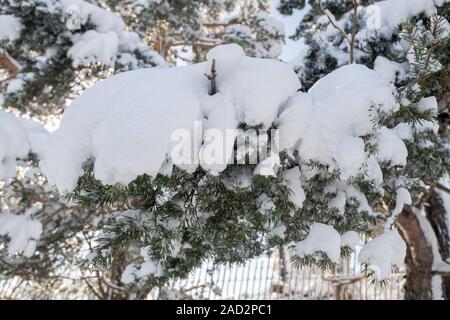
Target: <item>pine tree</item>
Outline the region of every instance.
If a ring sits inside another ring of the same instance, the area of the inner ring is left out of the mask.
[[[180,59],[189,63],[203,60],[207,51],[220,44],[227,43],[238,43],[245,49],[247,54],[257,57],[275,58],[280,55],[284,39],[284,26],[270,15],[270,1],[264,0],[248,0],[244,1],[214,0],[181,1],[177,0],[151,1],[126,1],[108,0],[103,2],[117,12],[121,13],[123,17],[143,39],[147,40],[151,47],[168,61],[173,63]]]
[[[95,82],[118,72],[163,64],[162,59],[148,46],[139,40],[138,34],[157,50],[165,54],[169,60],[174,61],[179,57],[179,48],[194,48],[196,59],[200,59],[208,49],[222,42],[240,42],[252,55],[274,57],[278,55],[284,37],[282,27],[267,14],[268,1],[248,1],[237,7],[236,2],[208,1],[168,1],[164,4],[142,8],[138,2],[90,1],[94,4],[117,10],[128,24],[127,28],[120,18],[98,6],[94,6],[84,1],[36,1],[20,3],[13,1],[2,0],[0,12],[2,27],[6,28],[5,37],[0,32],[1,50],[1,70],[5,74],[0,84],[1,101],[3,109],[47,123],[51,122],[61,114],[67,104]],[[2,273],[9,277],[17,276],[35,281],[44,287],[53,281],[53,291],[60,285],[58,274],[63,270],[72,270],[77,263],[81,246],[92,246],[92,234],[103,225],[105,216],[112,208],[91,209],[87,210],[58,197],[51,189],[38,167],[39,155],[31,152],[29,157],[18,160],[17,165],[19,174],[2,182],[1,202],[5,213],[29,217],[30,221],[42,224],[43,231],[32,258],[23,259],[22,255],[8,252],[9,235],[3,232]],[[111,289],[107,283],[119,285],[123,266],[129,264],[127,259],[104,272],[82,273],[90,292],[101,298],[109,298]],[[170,43],[160,48],[154,38],[160,38],[164,32],[164,42]],[[224,12],[230,13],[236,10],[238,14],[224,20]],[[142,10],[138,19],[130,17],[135,10]],[[127,296],[125,291],[115,291],[114,296]],[[100,285],[91,282],[95,277]],[[204,10],[208,12],[204,21]]]
[[[393,264],[401,263],[402,242],[396,231],[389,231],[405,204],[419,201],[430,179],[437,179],[448,172],[449,153],[434,130],[435,105],[414,84],[413,77],[407,87],[394,90],[382,76],[363,66],[342,67],[324,78],[309,92],[284,97],[286,105],[276,103],[274,115],[265,121],[257,120],[242,112],[245,117],[238,120],[235,128],[259,130],[267,140],[273,135],[271,129],[280,128],[282,149],[274,150],[254,163],[230,164],[216,172],[206,165],[190,167],[175,165],[168,158],[166,170],[130,177],[137,167],[125,169],[127,179],[116,180],[127,160],[123,157],[117,168],[112,158],[108,164],[94,158],[84,160],[82,177],[52,174],[52,167],[57,165],[50,157],[45,164],[61,191],[69,190],[67,197],[87,208],[112,207],[118,210],[106,224],[94,252],[86,261],[86,266],[108,268],[123,260],[124,255],[140,253],[136,259],[123,270],[121,282],[142,298],[151,288],[164,286],[171,279],[184,277],[208,258],[219,264],[239,262],[270,252],[281,245],[287,245],[296,251],[295,265],[315,264],[325,269],[337,263],[340,255],[350,255],[357,234],[371,234],[376,227],[384,227],[385,233],[368,244],[359,256],[367,274],[384,280]],[[193,75],[189,74],[190,85],[204,80],[200,67],[211,63],[211,72],[207,76],[211,85],[202,89],[214,97],[233,97],[228,103],[239,105],[239,95],[226,85],[226,79],[232,83],[242,81],[243,90],[250,95],[275,94],[277,85],[264,89],[265,82],[251,83],[252,75],[244,71],[257,70],[262,75],[266,69],[264,60],[246,60],[240,56],[240,49],[231,46],[218,48],[211,53],[210,60],[192,69]],[[53,148],[57,154],[66,147],[64,141],[73,137],[74,132],[85,132],[84,123],[74,114],[65,121],[71,124],[54,136]],[[330,114],[305,114],[309,103],[322,112],[334,104],[341,112],[348,108],[354,111],[357,124],[347,122],[347,118],[332,118],[338,129],[326,122]],[[377,271],[372,247],[386,242],[391,251],[383,252],[383,257],[388,259],[388,271],[385,264]],[[372,94],[381,90],[379,94],[353,101],[353,89]],[[76,102],[80,108],[88,108],[90,101],[83,97]],[[252,159],[254,153],[251,148],[237,158]],[[134,162],[143,150],[129,150]],[[190,116],[187,105],[178,111],[186,117]],[[406,161],[407,147],[417,155]],[[79,163],[68,164],[69,171],[78,170]],[[69,156],[79,148],[86,148],[82,145],[66,150]],[[361,153],[362,162],[354,165],[353,158]],[[96,154],[101,154],[103,145],[98,141]],[[107,94],[98,86],[97,98]],[[249,65],[251,69],[235,71],[232,67],[245,68]],[[208,98],[200,103],[210,109]],[[293,79],[281,88],[297,84]],[[220,104],[220,110],[224,112],[229,104]],[[112,176],[107,175],[102,165],[106,165]],[[124,79],[112,78],[109,85]],[[356,129],[362,123],[368,123],[367,127]],[[184,83],[176,87],[183,93]],[[331,132],[314,133],[318,129]],[[213,121],[211,115],[203,121]],[[237,147],[240,140],[238,135],[235,141]],[[127,81],[134,81],[132,73]],[[215,76],[222,80],[214,82]],[[310,128],[307,121],[314,122]],[[261,169],[268,166],[269,172]],[[286,70],[286,77],[292,74]]]
[[[39,115],[58,114],[68,99],[72,99],[84,89],[87,83],[103,78],[113,71],[118,72],[130,69],[152,67],[161,63],[162,59],[138,39],[137,34],[127,31],[121,19],[112,13],[83,1],[66,2],[37,0],[22,2],[2,0],[0,11],[5,28],[9,27],[17,31],[14,38],[1,39],[1,66],[10,71],[9,76],[1,82],[1,93],[3,97],[3,109],[14,108],[24,113],[30,112],[34,116]]]
[[[0,116],[11,117],[5,111],[27,118],[16,120],[19,132],[23,131],[31,145],[30,154],[17,155],[19,159],[11,158],[1,150],[0,197],[2,223],[7,225],[6,217],[27,217],[27,222],[40,225],[43,231],[38,240],[29,242],[37,244],[34,251],[20,253],[24,248],[16,248],[18,252],[14,252],[8,230],[0,231],[2,245],[0,249],[0,273],[7,278],[20,277],[24,281],[29,280],[56,290],[61,286],[60,275],[77,269],[80,248],[91,244],[93,231],[102,225],[102,217],[108,210],[85,210],[60,198],[48,183],[38,166],[42,150],[35,150],[34,144],[47,137],[48,133],[39,123],[33,123],[29,118],[50,125],[64,112],[67,102],[78,96],[86,87],[111,74],[132,69],[156,66],[163,63],[162,58],[141,41],[136,33],[127,31],[124,23],[117,15],[84,1],[74,1],[70,2],[37,0],[24,2],[0,0],[0,109]],[[0,130],[1,147],[19,143],[15,136],[8,142],[8,134]],[[8,172],[2,172],[6,161],[12,162]],[[7,126],[8,122],[1,123]]]
[[[406,209],[397,220],[409,247],[407,261],[407,287],[406,297],[415,299],[432,297],[431,283],[433,275],[446,274],[435,270],[432,261],[445,261],[448,257],[448,246],[447,225],[445,218],[446,213],[439,198],[439,192],[448,192],[447,188],[440,183],[440,179],[448,173],[448,153],[446,145],[448,141],[448,78],[449,74],[448,53],[449,34],[448,34],[449,4],[443,4],[433,16],[419,11],[407,21],[399,21],[397,26],[391,25],[376,14],[380,13],[377,1],[316,1],[309,10],[293,38],[303,38],[308,47],[305,54],[295,62],[295,68],[306,89],[310,88],[316,81],[331,71],[343,65],[353,62],[364,64],[387,75],[402,93],[398,100],[403,104],[398,116],[405,121],[419,125],[425,120],[439,121],[439,134],[427,132],[419,135],[406,144],[408,148],[408,164],[400,174],[409,177],[409,190],[414,192],[414,207],[426,209],[428,221],[420,218],[416,209]],[[438,101],[437,114],[420,112],[420,105],[423,97],[435,96]],[[292,14],[292,10],[305,8],[306,3],[286,0],[281,2],[279,9],[283,14]],[[448,280],[443,279],[443,296],[448,298],[449,292]],[[430,223],[437,239],[427,239],[431,235],[422,230],[427,228]],[[442,256],[434,256],[431,247],[437,242]],[[381,25],[376,26],[376,18],[381,19]],[[381,6],[392,3],[382,2]],[[396,120],[387,125],[395,125]],[[402,5],[414,5],[406,3]]]
[[[37,255],[25,261],[22,255],[12,255],[14,264],[6,250],[15,241],[8,230],[0,229],[5,241],[0,262],[7,272],[25,276],[42,261],[56,269],[61,265],[47,260],[74,255],[80,245],[70,247],[58,241],[70,231],[75,233],[67,242],[83,237],[79,242],[97,244],[84,259],[83,272],[96,276],[99,284],[86,283],[98,298],[145,298],[152,288],[163,287],[171,280],[184,277],[208,259],[220,264],[242,262],[286,245],[295,252],[294,264],[330,268],[343,256],[351,255],[359,234],[374,235],[381,229],[385,231],[363,248],[359,257],[367,275],[384,280],[391,268],[402,262],[403,243],[394,228],[395,220],[402,234],[406,229],[401,220],[410,212],[417,222],[420,216],[408,207],[401,214],[404,204],[418,207],[428,200],[428,190],[448,173],[450,159],[446,141],[436,130],[437,107],[433,95],[445,106],[444,80],[448,73],[446,20],[441,16],[420,15],[386,38],[386,34],[371,33],[369,40],[357,36],[368,21],[360,17],[367,2],[328,0],[312,5],[313,12],[322,12],[320,22],[312,14],[297,33],[311,33],[310,49],[298,74],[308,92],[301,92],[295,74],[279,62],[246,58],[238,46],[219,47],[208,54],[208,61],[191,67],[167,70],[141,70],[109,79],[75,100],[73,109],[67,113],[59,130],[51,135],[48,149],[40,165],[68,202],[56,200],[44,206],[51,216],[47,226],[58,226],[55,233],[46,233],[27,244],[24,253],[37,242]],[[34,19],[44,26],[31,30],[47,30],[47,23],[54,23],[62,29],[63,37],[44,34],[51,44],[63,42],[64,66],[86,71],[88,81],[124,69],[157,65],[157,55],[128,32],[114,17],[105,29],[80,15],[76,8],[59,8],[56,20],[41,18],[42,6],[32,7],[40,14]],[[233,140],[237,151],[242,144],[250,147],[235,155],[237,162],[215,167],[203,162],[192,167],[173,163],[169,155],[155,174],[139,173],[141,155],[146,165],[158,151],[147,153],[146,147],[158,145],[159,123],[147,124],[153,117],[147,113],[157,107],[164,92],[165,107],[189,119],[194,117],[197,104],[203,109],[199,120],[211,127],[241,129]],[[193,48],[195,60],[203,60],[204,52],[192,44],[201,41],[210,21],[201,21],[199,12],[205,10],[210,18],[219,7],[233,12],[233,2],[197,1],[190,2],[166,1],[154,8],[155,2],[97,2],[121,12],[125,20],[160,53],[173,61],[182,57],[173,47],[182,32],[183,47]],[[8,25],[20,33],[8,32],[2,65],[9,70],[3,91],[5,108],[17,107],[16,91],[30,114],[37,97],[42,99],[45,85],[35,94],[22,94],[35,78],[21,75],[21,66],[36,56],[24,50],[22,39],[30,34],[20,18],[29,5],[8,1],[0,18],[6,16]],[[260,24],[263,31],[269,25],[252,13],[256,2],[249,1],[250,14],[236,20],[213,19],[227,36],[213,34],[214,44],[238,41],[250,56],[271,57],[279,32],[252,31],[251,38],[244,26]],[[35,185],[30,197],[22,200],[16,211],[29,218],[48,214],[39,207],[34,208],[35,196],[49,191],[45,179],[29,175],[12,180],[2,195],[6,198],[11,194],[25,195],[22,180]],[[114,98],[129,97],[125,107],[107,99],[113,92],[101,89],[126,79],[128,90],[114,92]],[[114,44],[115,38],[137,46],[118,46],[118,51],[89,51],[95,43]],[[282,1],[285,12],[303,7],[306,2]],[[80,89],[70,77],[69,90],[59,94],[69,98]],[[133,95],[143,84],[149,99],[144,101]],[[49,98],[44,114],[62,106]],[[61,248],[56,255],[45,249],[47,241]],[[108,158],[102,157],[105,140],[113,146]],[[59,204],[77,204],[70,218],[66,215],[72,208],[58,209]],[[140,4],[140,21],[131,22],[133,10]],[[131,140],[126,137],[135,126],[143,130]],[[281,147],[269,144],[277,133],[279,128]],[[414,50],[402,51],[398,45],[401,38]],[[165,101],[178,96],[186,98],[172,106]],[[352,61],[376,68],[376,73],[361,65],[345,66]],[[329,30],[325,38],[316,29],[318,25]],[[32,155],[19,166],[34,165]],[[115,115],[124,121],[101,122]],[[145,148],[134,150],[144,136]],[[258,147],[269,147],[265,154],[257,154]],[[11,208],[12,197],[1,201]],[[34,43],[43,56],[42,43]],[[348,109],[352,110],[352,117],[342,116]],[[54,194],[50,192],[42,197],[50,200]],[[313,65],[318,54],[320,62],[333,61]],[[24,81],[11,86],[16,77]],[[125,167],[131,156],[133,167]],[[258,132],[257,136],[247,136],[248,132]],[[95,152],[89,141],[97,143]],[[33,1],[40,6],[49,2]],[[405,227],[415,227],[409,220]],[[65,156],[70,161],[59,163]],[[119,144],[130,140],[130,145]]]

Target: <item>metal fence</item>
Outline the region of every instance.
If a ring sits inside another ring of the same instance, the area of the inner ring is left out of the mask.
[[[372,284],[370,280],[361,275],[355,256],[342,260],[339,265],[332,270],[324,272],[315,267],[295,268],[290,261],[290,256],[288,250],[282,248],[270,256],[262,256],[251,260],[244,264],[215,265],[211,262],[206,262],[188,277],[174,281],[166,287],[152,290],[148,298],[153,299],[284,299],[307,300],[315,299],[388,300],[397,300],[403,298],[403,273],[392,274],[388,285]],[[51,292],[31,282],[17,279],[0,281],[0,299],[84,299],[95,298],[89,296],[83,285],[73,280],[64,280],[61,286],[67,288],[56,292]]]
[[[393,273],[387,285],[375,284],[360,273],[360,266],[357,262],[355,256],[345,259],[333,270],[323,272],[316,267],[309,267],[297,268],[292,265],[288,251],[283,248],[272,255],[255,258],[242,265],[216,266],[210,262],[205,264],[193,273],[190,277],[173,282],[166,288],[154,290],[151,294],[152,299],[162,298],[183,299],[285,299],[304,300],[319,299],[396,300],[403,299],[403,293],[404,273]]]

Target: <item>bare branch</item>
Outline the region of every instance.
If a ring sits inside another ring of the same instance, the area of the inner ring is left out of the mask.
[[[440,190],[449,194],[450,194],[450,189],[443,185],[439,183],[438,182],[435,186],[435,188],[439,189]]]
[[[335,18],[331,12],[327,9],[325,9],[323,5],[322,0],[319,0],[319,6],[321,10],[326,16],[333,27],[341,33],[348,43],[350,57],[349,58],[349,63],[352,64],[354,63],[354,49],[356,36],[357,26],[358,3],[357,0],[353,0],[353,8],[354,14],[352,24],[352,34],[351,39],[347,34],[338,24]]]
[[[214,58],[212,61],[211,72],[210,74],[206,74],[205,72],[205,75],[210,82],[211,83],[210,88],[209,94],[211,95],[215,95],[217,92],[217,86],[216,79],[217,75],[216,68],[216,62]]]
[[[20,66],[6,51],[6,50],[0,48],[0,66],[6,69],[10,72],[9,76],[5,78],[0,80],[0,84],[12,79],[20,72]]]

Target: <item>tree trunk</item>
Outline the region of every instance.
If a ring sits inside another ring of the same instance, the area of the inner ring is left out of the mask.
[[[427,300],[432,299],[432,272],[433,256],[432,249],[422,229],[419,221],[415,214],[412,211],[404,209],[402,213],[397,220],[399,231],[406,243],[407,247],[407,253],[405,261],[406,269],[405,299],[410,300]]]
[[[425,207],[426,216],[432,227],[437,239],[439,251],[442,260],[445,261],[450,258],[450,238],[448,225],[447,218],[447,213],[443,204],[442,198],[437,191],[433,189],[430,194],[428,201],[428,206]],[[449,300],[450,298],[450,276],[442,276],[442,291],[444,299]]]

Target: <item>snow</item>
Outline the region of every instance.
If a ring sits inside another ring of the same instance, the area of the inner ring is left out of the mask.
[[[404,188],[398,188],[396,194],[397,192],[396,199],[396,205],[394,209],[394,214],[399,214],[403,209],[404,205],[411,205],[412,203],[411,195],[410,194],[408,190]]]
[[[39,221],[31,219],[30,215],[18,215],[10,213],[0,213],[0,236],[8,236],[10,240],[8,244],[8,253],[13,254],[23,252],[24,256],[31,257],[36,249],[36,242],[39,238],[42,232],[42,225]]]
[[[378,280],[384,280],[390,276],[392,266],[401,266],[404,262],[406,254],[406,245],[397,230],[391,230],[380,235],[367,243],[361,250],[358,256],[358,261],[361,263],[367,264],[370,269],[374,271],[375,275]]]
[[[345,207],[347,199],[346,196],[345,192],[341,191],[338,191],[336,194],[335,198],[334,198],[328,203],[328,207],[331,208],[337,208],[340,215],[344,215],[345,211]]]
[[[402,79],[406,76],[407,70],[407,66],[390,60],[382,56],[378,56],[375,61],[374,70],[387,80],[395,84],[396,78]]]
[[[30,147],[30,151],[36,154],[39,158],[42,157],[45,151],[46,144],[48,140],[50,132],[41,124],[35,121],[29,119],[21,118],[16,118],[25,131],[27,136]]]
[[[113,65],[115,56],[116,57],[119,45],[119,39],[117,34],[111,31],[102,34],[94,30],[90,30],[82,34],[78,39],[74,39],[74,44],[68,52],[68,54],[73,60],[73,65],[76,67],[80,65],[90,65],[99,62],[105,65]]]
[[[253,35],[252,30],[248,26],[237,24],[231,24],[226,27],[224,31],[224,36],[228,38],[233,37],[240,39],[251,39]]]
[[[275,60],[265,59],[257,59],[245,57],[242,49],[236,43],[231,45],[219,46],[211,50],[208,54],[208,60],[216,59],[218,75],[224,74],[218,77],[218,85],[221,93],[229,97],[236,109],[238,121],[251,125],[263,124],[266,129],[270,126],[277,115],[280,106],[301,87],[299,80],[295,74],[288,65]]]
[[[16,158],[24,157],[28,154],[29,146],[27,139],[26,134],[14,116],[10,114],[0,110],[0,179],[3,180],[15,176],[16,170]]]
[[[130,53],[137,50],[141,56],[151,55],[151,61],[163,65],[164,63],[163,59],[142,42],[141,42],[137,33],[127,31],[126,26],[122,19],[117,15],[110,11],[94,5],[82,0],[48,0],[45,4],[50,12],[57,10],[62,11],[62,15],[65,19],[66,26],[70,33],[73,44],[67,54],[73,59],[73,65],[76,67],[81,65],[88,66],[92,64],[99,63],[109,66],[113,66],[116,61],[125,66],[133,65],[135,69],[137,61],[135,57]],[[93,29],[85,31],[83,29],[88,24],[93,25]]]
[[[9,80],[7,84],[6,93],[14,93],[19,91],[23,89],[23,86],[25,82],[24,80],[20,78]]]
[[[105,33],[109,31],[121,32],[125,27],[125,25],[121,18],[112,12],[99,7],[82,0],[49,0],[55,3],[55,5],[61,5],[63,10],[69,17],[69,21],[74,22],[79,22],[72,25],[72,29],[76,29],[87,23],[88,21],[92,23],[96,26],[96,30],[101,33]]]
[[[431,248],[433,256],[433,260],[432,269],[436,271],[450,272],[450,264],[446,261],[442,260],[439,247],[438,240],[432,226],[426,216],[426,212],[425,212],[424,208],[419,209],[415,208],[412,208],[412,211],[419,221],[420,227],[424,234],[427,241]]]
[[[125,269],[122,275],[121,280],[124,284],[130,284],[134,282],[138,282],[140,280],[147,280],[151,276],[155,276],[157,277],[163,275],[163,269],[161,265],[153,260],[148,254],[149,247],[143,247],[140,251],[140,256],[144,261],[141,263],[133,263],[128,265]],[[180,250],[182,246],[179,243],[179,248],[174,250],[175,252]],[[173,253],[174,257],[177,254]]]
[[[378,162],[390,162],[392,166],[405,166],[407,162],[408,151],[404,143],[398,135],[397,135],[395,130],[389,129],[385,127],[380,127],[378,134],[377,132],[378,148],[379,151],[376,156]]]
[[[280,137],[281,149],[293,149],[297,151],[301,160],[305,162],[312,160],[327,164],[341,171],[341,178],[345,180],[360,173],[362,167],[370,162],[374,171],[381,171],[373,167],[378,165],[367,156],[362,137],[370,134],[377,135],[380,140],[382,156],[377,161],[392,161],[392,165],[403,165],[406,160],[406,148],[400,139],[392,136],[387,128],[378,129],[374,127],[370,110],[374,105],[386,112],[396,111],[398,107],[395,96],[395,90],[389,82],[374,71],[362,65],[353,64],[342,67],[334,71],[320,80],[306,93],[300,92],[288,101],[287,105],[278,122],[280,131]]]
[[[234,142],[238,132],[234,130],[238,125],[233,104],[223,94],[217,93],[216,95],[204,97],[202,105],[203,112],[208,119],[205,125],[205,130],[203,138],[203,143],[199,155],[202,168],[208,171],[213,175],[217,175],[225,169],[228,163],[233,160]],[[223,146],[218,148],[218,144],[223,144]]]
[[[417,105],[417,107],[418,111],[423,112],[430,111],[437,116],[438,112],[438,104],[437,99],[433,96],[431,97],[425,97],[421,99]],[[436,121],[422,121],[421,123],[417,124],[416,125],[416,129],[418,132],[431,131],[435,133],[438,133],[439,129],[439,123]]]
[[[285,33],[285,27],[284,23],[280,21],[272,15],[262,11],[261,11],[254,13],[255,17],[259,20],[259,24],[263,26],[263,29],[267,32],[271,34],[275,34],[284,35]]]
[[[357,232],[353,231],[348,231],[341,235],[341,245],[342,247],[347,246],[354,250],[357,245],[361,243],[361,239],[359,237]]]
[[[433,275],[432,278],[432,299],[435,300],[441,300],[443,299],[443,295],[442,286],[443,285],[442,281],[442,277],[438,275]]]
[[[315,223],[311,225],[310,231],[306,239],[296,244],[295,251],[296,255],[302,258],[308,255],[312,255],[317,252],[321,252],[325,253],[330,260],[336,263],[339,261],[340,255],[341,241],[341,237],[337,231],[332,227],[328,225],[319,223]]]
[[[424,112],[430,110],[435,113],[437,114],[438,112],[438,103],[436,97],[432,96],[433,97],[428,97],[422,98],[419,102],[417,107],[419,111]]]
[[[265,159],[259,163],[258,164],[255,169],[253,174],[255,175],[268,176],[276,177],[278,171],[280,167],[280,160],[279,155],[275,153],[271,153],[270,156]]]
[[[4,111],[0,110],[0,180],[6,180],[15,176],[16,174],[16,160],[19,158],[25,158],[30,151],[40,155],[42,154],[43,148],[48,135],[48,132],[39,124],[30,120],[18,118],[11,114]]]
[[[300,180],[301,176],[300,171],[298,167],[296,167],[283,171],[283,179],[288,187],[291,191],[289,198],[297,207],[301,208],[306,198],[305,193],[301,185],[301,181]]]
[[[396,202],[395,207],[392,212],[385,225],[385,228],[388,229],[394,223],[396,219],[401,213],[405,205],[410,205],[412,204],[412,200],[410,192],[406,189],[402,187],[396,190]]]
[[[139,175],[146,174],[155,177],[164,162],[169,156],[175,165],[187,170],[193,170],[200,162],[199,150],[204,150],[201,144],[205,137],[202,133],[194,132],[199,124],[204,124],[205,128],[218,130],[235,129],[238,123],[245,123],[249,125],[262,125],[267,128],[273,123],[281,106],[301,86],[294,72],[283,62],[245,57],[241,48],[236,45],[225,45],[214,48],[209,54],[207,62],[185,67],[154,69],[144,69],[122,73],[101,82],[84,92],[67,110],[59,128],[52,135],[41,164],[51,183],[55,184],[61,192],[73,189],[79,176],[83,174],[82,165],[89,158],[95,158],[94,175],[106,184],[127,184]],[[217,74],[217,84],[220,96],[212,98],[209,94],[209,80],[203,75],[211,70],[212,59],[216,60]],[[226,167],[218,161],[211,169],[215,174]],[[278,81],[267,81],[267,77]]]
[[[140,264],[131,264],[126,267],[122,275],[121,280],[124,284],[128,284],[132,283],[141,279],[145,279],[151,276],[159,276],[162,274],[162,270],[160,266],[156,263],[152,261],[147,261]]]
[[[9,41],[13,41],[18,39],[23,28],[23,26],[19,18],[16,17],[11,15],[0,15],[0,41],[8,40]]]
[[[387,36],[391,35],[393,30],[394,30],[403,22],[407,21],[408,18],[423,13],[429,16],[433,15],[436,11],[436,6],[441,6],[445,3],[450,2],[447,0],[387,0],[383,1],[379,1],[372,5],[367,7],[365,11],[367,19],[372,22],[371,26],[375,29],[378,29]]]
[[[408,141],[412,141],[413,139],[413,129],[409,124],[405,123],[401,123],[392,129],[394,132],[400,139]]]
[[[77,179],[82,173],[82,163],[91,157],[95,157],[95,176],[106,184],[118,183],[127,184],[143,173],[155,177],[169,150],[171,142],[171,134],[177,129],[183,129],[192,134],[194,121],[201,120],[200,105],[198,99],[186,83],[193,77],[188,68],[179,71],[174,69],[144,69],[119,74],[100,83],[84,92],[67,110],[59,128],[51,136],[49,146],[43,160],[43,167],[50,181],[56,184],[61,191],[70,190],[74,187]],[[172,88],[177,88],[175,95]],[[199,74],[197,81],[201,79]]]

